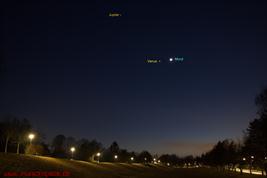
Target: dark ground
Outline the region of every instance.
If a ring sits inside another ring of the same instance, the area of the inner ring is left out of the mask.
[[[233,178],[248,178],[259,177],[261,176],[250,175],[246,174],[240,175],[239,173],[221,172],[217,172],[216,170],[205,168],[195,168],[189,169],[177,168],[173,168],[156,165],[145,166],[141,164],[112,163],[91,163],[80,161],[76,161],[61,159],[39,156],[8,154],[0,153],[0,177],[4,177],[4,173],[9,172],[36,171],[67,171],[71,173],[69,177],[82,178],[147,178],[211,178],[224,178],[228,177]]]

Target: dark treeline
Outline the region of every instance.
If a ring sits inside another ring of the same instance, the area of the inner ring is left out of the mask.
[[[214,146],[212,150],[201,156],[200,160],[203,164],[216,167],[221,170],[229,169],[236,170],[235,168],[239,168],[242,174],[242,169],[246,168],[250,170],[254,169],[261,170],[263,175],[267,173],[267,87],[256,97],[255,102],[257,109],[257,118],[250,122],[248,127],[245,132],[244,139],[240,143],[236,143],[231,140],[227,140],[220,141]]]
[[[55,136],[51,144],[45,144],[43,135],[32,129],[30,122],[26,119],[19,119],[13,116],[7,116],[0,123],[0,151],[8,153],[9,152],[20,154],[20,153],[40,155],[69,159],[71,158],[79,160],[88,161],[119,162],[127,162],[125,163],[137,162],[147,164],[151,163],[164,164],[168,166],[193,167],[204,166],[210,166],[215,167],[219,170],[236,170],[236,168],[240,168],[241,174],[243,169],[254,169],[261,170],[263,174],[267,172],[267,87],[256,97],[255,102],[258,109],[256,119],[249,123],[249,125],[245,132],[244,139],[238,143],[232,140],[227,139],[219,142],[213,147],[213,149],[199,157],[188,156],[181,158],[174,154],[164,154],[160,156],[153,155],[147,151],[143,151],[139,153],[132,151],[130,152],[125,149],[120,148],[117,142],[114,141],[109,147],[104,148],[102,144],[96,140],[81,139],[77,140],[72,137],[67,137],[63,135],[59,135]],[[31,142],[29,138],[29,132],[34,134],[37,136]],[[72,153],[71,148],[75,148]]]
[[[28,154],[45,156],[49,156],[59,158],[73,159],[85,161],[115,162],[134,163],[142,163],[148,165],[151,163],[164,164],[168,166],[172,166],[177,165],[183,166],[184,165],[189,166],[194,164],[193,156],[188,156],[184,158],[179,158],[178,156],[165,154],[158,157],[157,155],[153,155],[148,151],[143,151],[139,153],[120,148],[117,142],[115,140],[108,148],[104,148],[102,144],[96,140],[80,139],[76,140],[75,138],[71,137],[67,137],[64,135],[60,134],[54,137],[50,145],[44,142],[44,136],[36,131],[32,129],[30,122],[26,119],[19,119],[13,116],[8,116],[3,119],[0,123],[0,151],[7,153]],[[30,133],[36,136],[32,140],[31,141],[29,137]],[[72,153],[71,148],[76,148]]]
[[[80,160],[85,161],[99,161],[108,162],[141,163],[149,165],[149,163],[158,163],[164,164],[169,166],[174,165],[193,165],[194,161],[193,157],[189,156],[185,158],[179,158],[178,156],[165,154],[159,157],[157,155],[153,155],[147,151],[143,151],[139,153],[135,152],[134,151],[130,152],[125,149],[121,149],[118,144],[115,140],[108,148],[104,148],[102,144],[96,140],[92,140],[84,139],[77,140],[72,137],[67,137],[61,134],[54,137],[51,144],[49,145],[43,142],[43,138],[40,134],[33,130],[28,120],[24,119],[21,120],[15,117],[9,116],[4,121],[0,122],[0,135],[1,139],[0,144],[0,151],[8,153],[10,152],[19,154],[20,153],[37,155],[48,156],[59,158],[63,158]],[[28,137],[31,132],[37,135],[31,142]],[[72,153],[70,148],[75,148],[75,151]]]
[[[8,152],[8,150],[11,150],[13,152],[20,153],[22,150],[24,153],[25,147],[27,145],[24,144],[26,140],[26,136],[25,135],[32,131],[32,127],[30,123],[27,119],[19,119],[13,116],[7,116],[4,121],[0,122],[0,134],[1,138],[0,143],[0,147],[1,151]]]

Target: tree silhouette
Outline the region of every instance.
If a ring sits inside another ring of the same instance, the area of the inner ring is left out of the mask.
[[[118,143],[115,140],[110,146],[107,150],[106,148],[104,152],[103,151],[103,156],[101,158],[102,161],[114,162],[115,160],[114,161],[114,156],[119,154],[120,150]]]
[[[120,162],[129,162],[130,160],[130,156],[131,158],[130,154],[131,155],[126,149],[121,149],[119,153]]]
[[[249,124],[246,135],[245,142],[244,150],[247,156],[249,157],[254,156],[253,163],[258,166],[262,168],[266,173],[266,165],[267,143],[267,88],[266,88],[256,97],[255,102],[256,105],[258,109],[257,113],[258,117],[251,122]]]
[[[2,129],[2,131],[0,131],[4,134],[2,136],[5,141],[5,145],[4,152],[7,153],[8,151],[8,145],[10,140],[12,139],[16,139],[18,127],[18,123],[19,121],[16,117],[12,116],[8,116],[5,118],[5,122],[4,120],[1,125]]]
[[[27,134],[30,132],[31,128],[32,128],[30,122],[26,119],[22,119],[24,120],[17,120],[15,127],[16,137],[17,147],[17,151],[16,151],[18,155],[20,152],[20,144],[24,142],[27,138]]]
[[[237,146],[234,142],[227,139],[226,140],[220,141],[215,145],[211,151],[202,156],[202,161],[206,164],[217,167],[218,170],[223,170],[225,167],[226,165],[229,169],[232,168],[233,168],[238,160],[238,152]]]
[[[77,159],[87,161],[94,161],[94,158],[97,153],[101,151],[102,147],[102,144],[99,142],[98,142],[95,140],[90,141],[86,139],[83,139],[79,141],[79,145],[77,151]]]
[[[148,163],[152,162],[153,159],[151,154],[147,151],[142,151],[138,156],[138,160],[139,162],[147,164]]]
[[[65,145],[66,137],[63,135],[58,135],[53,139],[52,144],[53,151],[52,154],[54,157],[65,158],[67,153],[66,152]]]
[[[120,150],[118,143],[115,141],[114,141],[109,148],[110,151],[114,154],[118,154]]]
[[[166,154],[164,154],[159,157],[160,162],[165,164],[168,165],[168,164],[173,165],[179,165],[177,164],[181,163],[181,161],[177,156],[173,154],[172,155]]]

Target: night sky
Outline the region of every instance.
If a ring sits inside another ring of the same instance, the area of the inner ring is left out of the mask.
[[[91,1],[87,3],[75,1],[32,2],[10,1],[3,5],[2,28],[2,47],[0,79],[0,115],[12,114],[22,118],[27,117],[36,128],[45,134],[49,143],[57,133],[80,138],[96,139],[108,147],[115,139],[122,148],[139,151],[146,149],[154,153],[198,154],[208,150],[221,138],[241,139],[249,122],[256,117],[256,109],[254,105],[254,98],[267,83],[267,1],[189,1],[138,1]],[[169,58],[182,57],[183,61],[169,61]],[[160,60],[160,63],[147,63],[149,59]],[[119,17],[110,17],[111,13],[119,13]]]

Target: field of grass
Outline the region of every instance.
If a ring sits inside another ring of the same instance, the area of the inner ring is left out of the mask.
[[[226,172],[217,172],[216,170],[205,168],[184,169],[180,168],[173,168],[157,165],[151,165],[147,166],[140,164],[112,163],[91,163],[80,161],[61,159],[52,158],[48,157],[25,155],[8,154],[0,153],[0,177],[4,177],[5,173],[10,172],[15,172],[44,171],[42,172],[51,171],[68,171],[71,175],[68,177],[83,178],[224,178],[228,177],[233,178],[255,178],[263,176],[250,175],[246,174],[240,175],[240,173]]]

